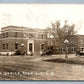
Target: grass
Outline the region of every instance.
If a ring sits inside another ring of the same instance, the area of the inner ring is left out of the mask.
[[[66,59],[64,58],[60,58],[62,57],[58,58],[53,56],[46,57],[36,56],[37,57],[33,56],[22,56],[24,57],[20,56],[4,56],[0,57],[0,72],[4,73],[2,74],[0,74],[0,80],[68,80],[72,79],[73,80],[78,79],[82,79],[80,78],[84,79],[84,74],[83,76],[84,70],[83,71],[84,66],[84,60],[81,56],[81,58],[72,57],[74,58],[71,57]],[[21,73],[24,71],[25,72],[31,73],[31,72],[35,73],[38,72],[38,73],[42,72],[42,75],[35,75],[37,74],[29,75]],[[81,68],[77,68],[75,69],[71,66],[74,66],[75,68],[75,64],[77,64],[76,66],[78,65],[78,67],[80,63],[81,65],[82,63]],[[3,74],[6,72],[7,73],[9,72],[16,73],[14,72],[18,73],[18,72],[21,74],[5,74],[7,75]],[[50,76],[50,72],[53,72],[54,73],[53,77],[51,74]],[[49,73],[47,76],[46,73],[47,72]]]
[[[1,57],[0,58],[0,71],[2,74],[0,74],[0,80],[32,80],[37,79],[38,81],[39,77],[41,79],[45,79],[45,77],[44,76],[32,75],[28,75],[22,74],[23,70],[25,72],[31,73],[32,72],[36,72],[34,73],[39,72],[40,73],[41,72],[45,73],[48,69],[48,67],[52,65],[52,63],[48,63],[43,61],[31,61],[31,60],[39,58],[37,57],[32,57],[34,56],[30,57],[27,57],[23,56],[25,57],[19,56],[15,57],[17,56],[9,56],[5,57],[7,56],[3,56]],[[16,74],[13,75],[9,74],[11,75],[6,75],[4,74],[6,71],[6,73],[10,72],[15,73],[16,72],[20,72],[20,75]],[[21,75],[23,76],[20,76]]]

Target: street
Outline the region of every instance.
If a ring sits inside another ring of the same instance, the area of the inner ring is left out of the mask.
[[[0,80],[84,80],[84,65],[82,64],[73,64],[63,63],[53,62],[43,61],[49,59],[63,58],[66,56],[64,55],[53,55],[51,56],[1,56],[0,59]],[[73,59],[84,60],[84,57],[77,58],[74,54],[71,55],[70,56],[69,54],[68,59]]]

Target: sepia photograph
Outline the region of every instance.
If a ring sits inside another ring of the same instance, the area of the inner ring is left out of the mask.
[[[40,80],[51,81],[49,80],[56,81],[61,80],[66,81],[71,80],[75,81],[76,80],[84,80],[84,32],[84,4],[0,4],[0,80],[10,80],[8,81],[15,80],[28,80],[26,81],[33,80]]]

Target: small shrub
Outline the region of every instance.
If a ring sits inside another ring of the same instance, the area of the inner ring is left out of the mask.
[[[21,50],[17,50],[15,53],[15,55],[21,55],[21,53],[22,55]]]
[[[8,53],[5,55],[9,56],[9,53]]]

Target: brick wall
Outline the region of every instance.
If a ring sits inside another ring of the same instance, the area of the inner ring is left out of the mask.
[[[22,47],[21,46],[22,43],[24,43],[24,50],[26,53],[27,47],[27,40],[15,39],[3,39],[5,40],[0,40],[0,51],[5,51],[3,52],[10,51],[16,51],[15,46],[16,41],[18,44],[18,48],[20,51]],[[8,50],[6,47],[6,43],[8,43]],[[3,49],[3,44],[5,44],[5,49]]]

